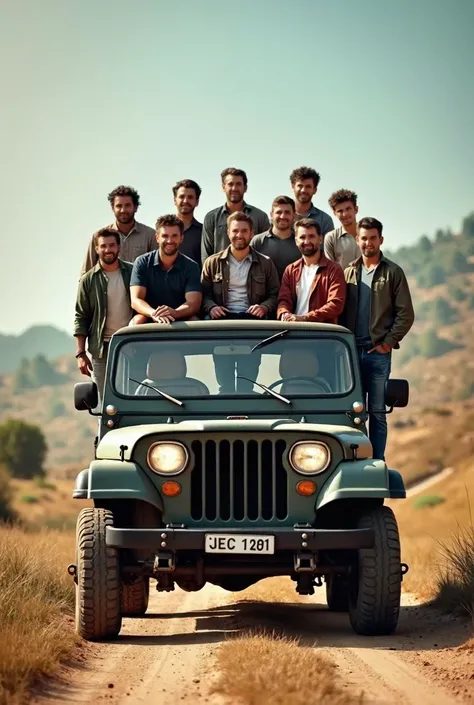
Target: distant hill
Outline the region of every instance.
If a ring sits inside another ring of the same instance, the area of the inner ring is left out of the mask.
[[[20,335],[6,335],[0,334],[0,374],[8,373],[17,369],[22,358],[30,359],[38,355],[42,355],[51,361],[63,355],[73,354],[74,348],[73,336],[51,325],[37,325],[29,328]]]

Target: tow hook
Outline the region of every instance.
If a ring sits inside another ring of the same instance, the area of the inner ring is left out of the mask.
[[[67,571],[69,575],[73,576],[74,580],[74,581],[77,585],[77,567],[75,564],[71,564],[67,566]]]
[[[404,563],[401,563],[401,570],[402,582],[403,580],[403,576],[408,572],[409,568],[408,564]]]

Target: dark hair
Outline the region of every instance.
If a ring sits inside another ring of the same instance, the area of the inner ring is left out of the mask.
[[[321,228],[318,222],[311,218],[300,218],[294,224],[295,234],[298,227],[315,228],[318,235],[321,236],[322,234]]]
[[[278,205],[291,205],[294,212],[295,210],[295,201],[291,198],[287,196],[283,195],[282,195],[275,198],[272,203],[272,209]]]
[[[181,236],[184,231],[184,223],[174,214],[165,214],[167,215],[160,216],[157,220],[155,226],[156,234],[161,227],[168,226],[175,226],[179,227]]]
[[[334,212],[336,206],[343,203],[348,201],[352,202],[354,206],[357,206],[357,200],[358,196],[355,192],[347,189],[341,189],[336,191],[328,198],[328,203]]]
[[[248,181],[247,177],[246,172],[240,169],[230,167],[225,169],[221,173],[221,179],[224,184],[225,179],[228,175],[242,177],[245,186],[247,186]]]
[[[108,228],[103,228],[99,230],[94,234],[94,245],[98,247],[98,242],[100,237],[114,237],[116,241],[117,245],[120,245],[120,236],[119,231]]]
[[[381,222],[375,218],[371,217],[365,217],[358,221],[357,228],[357,232],[361,229],[377,229],[379,236],[382,236],[383,226]]]
[[[312,179],[316,188],[320,181],[320,174],[312,168],[306,166],[302,166],[292,171],[290,175],[290,182],[293,187],[297,181],[302,181],[308,179]]]
[[[179,181],[173,186],[172,191],[175,198],[180,187],[192,189],[195,191],[196,197],[199,201],[200,195],[201,197],[202,190],[195,180],[186,179]]]
[[[138,193],[136,190],[129,186],[120,185],[108,194],[108,201],[113,207],[115,198],[121,196],[129,196],[131,197],[135,207],[138,208],[140,204],[140,198]]]
[[[229,228],[230,224],[234,221],[243,221],[249,224],[251,230],[252,232],[254,228],[252,218],[247,214],[241,211],[236,211],[231,214],[227,219],[227,227]]]

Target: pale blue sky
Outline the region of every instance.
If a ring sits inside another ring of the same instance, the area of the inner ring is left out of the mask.
[[[92,231],[112,221],[106,194],[121,182],[135,186],[143,199],[138,219],[153,226],[157,216],[173,210],[171,185],[180,178],[194,178],[204,188],[198,218],[222,202],[219,174],[227,165],[246,169],[249,179],[248,201],[267,210],[274,196],[290,192],[288,175],[293,168],[307,163],[323,176],[315,203],[326,211],[328,194],[339,187],[353,188],[359,195],[360,215],[372,215],[384,221],[386,246],[392,250],[440,227],[459,228],[462,218],[474,208],[474,95],[473,0],[274,0],[243,0],[229,4],[221,0],[166,0],[4,0],[0,4],[0,138],[4,268],[0,283],[0,332],[20,332],[33,323],[52,323],[72,332],[73,310],[80,265]]]

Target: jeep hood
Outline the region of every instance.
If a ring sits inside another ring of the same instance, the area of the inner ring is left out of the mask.
[[[369,440],[363,432],[357,429],[346,426],[327,424],[302,423],[289,419],[266,419],[264,420],[206,420],[202,421],[188,420],[171,424],[146,424],[114,429],[107,432],[98,444],[96,455],[97,459],[122,459],[121,445],[126,447],[123,452],[123,460],[130,460],[137,442],[147,436],[155,436],[160,435],[167,439],[187,433],[234,433],[251,436],[256,433],[271,434],[297,433],[306,434],[310,433],[330,435],[336,437],[345,449],[349,449],[351,444],[357,444],[359,447],[357,452],[358,458],[372,458],[372,448]]]

